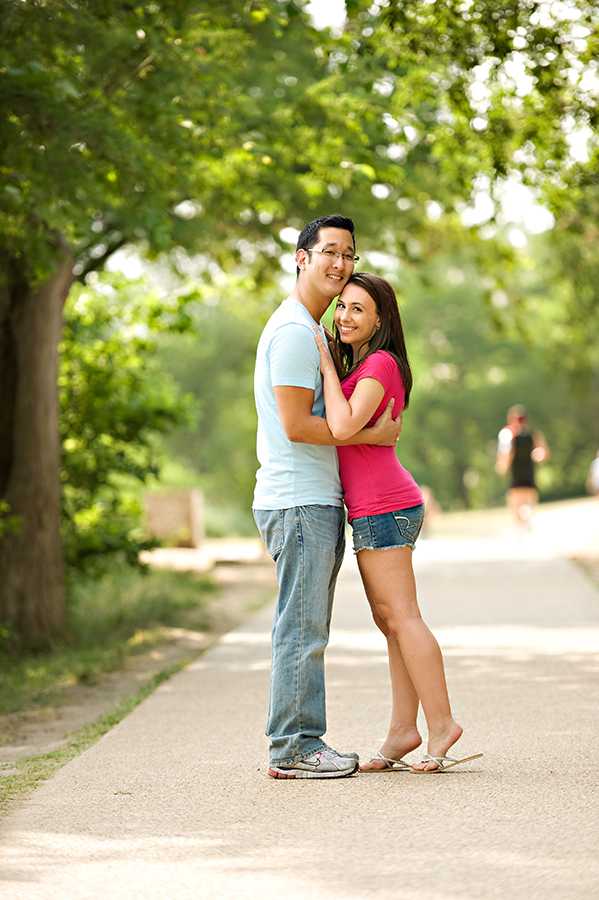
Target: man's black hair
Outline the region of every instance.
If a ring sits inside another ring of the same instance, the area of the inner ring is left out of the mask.
[[[322,228],[335,228],[345,230],[351,233],[355,253],[355,244],[354,223],[350,218],[339,215],[329,215],[320,217],[312,221],[305,226],[299,235],[296,247],[296,252],[300,249],[309,249],[315,246],[319,239],[319,233]],[[300,271],[299,266],[296,269],[298,277]]]

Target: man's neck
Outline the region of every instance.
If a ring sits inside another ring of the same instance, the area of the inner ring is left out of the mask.
[[[307,310],[315,322],[319,324],[322,317],[333,300],[323,295],[318,296],[307,292],[298,279],[290,295],[290,299],[303,305]]]

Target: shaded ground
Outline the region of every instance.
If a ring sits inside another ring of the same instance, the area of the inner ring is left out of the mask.
[[[158,566],[210,572],[221,587],[211,602],[211,618],[215,625],[209,632],[164,628],[164,642],[150,652],[133,657],[126,669],[107,673],[95,684],[75,684],[66,688],[60,705],[31,712],[11,714],[0,718],[3,744],[0,748],[0,765],[25,756],[40,755],[65,745],[70,735],[135,694],[159,672],[194,657],[211,646],[224,634],[235,628],[272,597],[276,591],[274,567],[257,539],[234,541],[208,541],[202,550],[160,549],[146,560]],[[446,543],[448,555],[453,556],[458,545],[493,541],[499,549],[536,546],[541,554],[558,544],[562,555],[573,560],[599,586],[599,504],[593,498],[542,505],[536,511],[533,534],[515,536],[505,509],[500,509],[443,514],[433,521],[428,536],[420,542],[420,554],[426,556],[428,542],[434,542],[437,548]],[[577,523],[578,529],[569,528],[567,543],[560,535],[563,519]]]

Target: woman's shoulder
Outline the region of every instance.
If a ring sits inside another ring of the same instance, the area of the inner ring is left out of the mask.
[[[371,354],[360,364],[359,369],[361,373],[373,371],[386,371],[393,372],[399,368],[397,362],[391,353],[385,350],[378,350]]]

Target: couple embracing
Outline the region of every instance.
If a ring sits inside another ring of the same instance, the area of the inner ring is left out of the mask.
[[[273,624],[269,715],[266,732],[270,740],[269,775],[274,778],[333,778],[400,768],[422,773],[440,772],[462,761],[446,755],[463,732],[452,716],[440,647],[419,613],[411,554],[425,515],[422,495],[414,479],[399,463],[394,448],[401,430],[402,412],[408,405],[412,379],[396,297],[390,283],[373,274],[353,272],[357,261],[353,220],[334,214],[311,221],[299,235],[296,252],[297,281],[289,297],[276,310],[265,327],[258,346],[255,376],[255,394],[258,417],[257,452],[260,465],[254,497],[254,518],[268,551],[275,561],[279,591]],[[392,689],[391,724],[384,744],[368,763],[360,766],[357,752],[333,750],[322,738],[326,730],[324,651],[328,643],[334,588],[345,551],[345,502],[359,569],[374,620],[387,639]],[[403,758],[422,744],[416,721],[420,703],[429,729],[427,751],[421,762],[410,763]],[[337,296],[333,360],[320,318]]]

